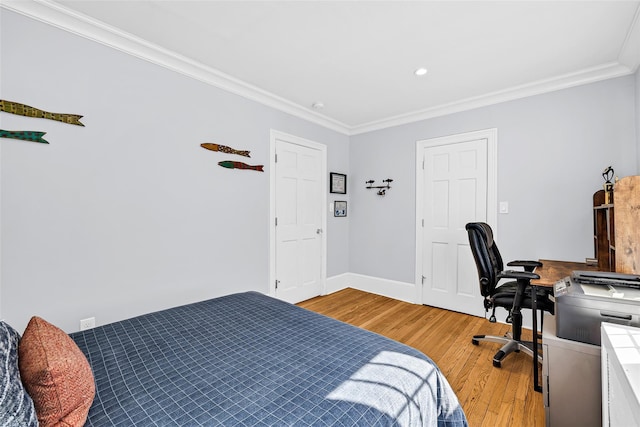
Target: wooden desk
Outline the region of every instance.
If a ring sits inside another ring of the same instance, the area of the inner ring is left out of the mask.
[[[532,291],[532,312],[533,334],[533,360],[534,390],[541,392],[542,388],[539,383],[538,372],[538,344],[537,321],[537,288],[546,288],[547,292],[552,294],[554,284],[558,281],[570,275],[574,270],[581,270],[596,271],[598,266],[591,266],[584,263],[539,259],[543,266],[535,269],[534,273],[538,274],[540,278],[531,281]]]
[[[540,276],[540,279],[532,280],[530,284],[540,287],[552,287],[556,282],[565,277],[570,276],[573,271],[578,270],[596,271],[598,266],[591,266],[584,263],[540,259],[539,261],[544,265],[542,267],[536,268],[534,272]]]

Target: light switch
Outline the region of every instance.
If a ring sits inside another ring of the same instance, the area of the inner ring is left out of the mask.
[[[508,202],[504,201],[499,203],[499,213],[502,214],[508,214],[509,210]]]

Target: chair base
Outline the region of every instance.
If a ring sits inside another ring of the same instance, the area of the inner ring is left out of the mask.
[[[522,351],[533,358],[533,342],[529,341],[519,341],[512,338],[511,333],[507,333],[504,337],[485,335],[474,335],[471,343],[478,346],[480,341],[486,341],[498,343],[503,345],[498,352],[494,355],[493,362],[494,367],[500,368],[502,362],[507,355],[513,352],[518,352]],[[540,350],[538,353],[538,362],[541,363],[543,359]]]

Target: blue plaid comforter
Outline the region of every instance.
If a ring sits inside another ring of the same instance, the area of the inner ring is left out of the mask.
[[[255,292],[249,292],[222,297],[174,308],[71,334],[89,360],[96,379],[96,397],[90,410],[86,426],[433,426],[467,426],[466,419],[455,395],[443,375],[429,358],[412,348],[381,336]]]

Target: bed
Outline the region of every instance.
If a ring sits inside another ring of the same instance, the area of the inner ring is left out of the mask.
[[[366,426],[467,426],[466,418],[452,389],[434,362],[417,350],[381,336],[255,292],[235,294],[161,311],[71,334],[71,338],[88,361],[95,381],[95,397],[87,405],[86,426]]]

